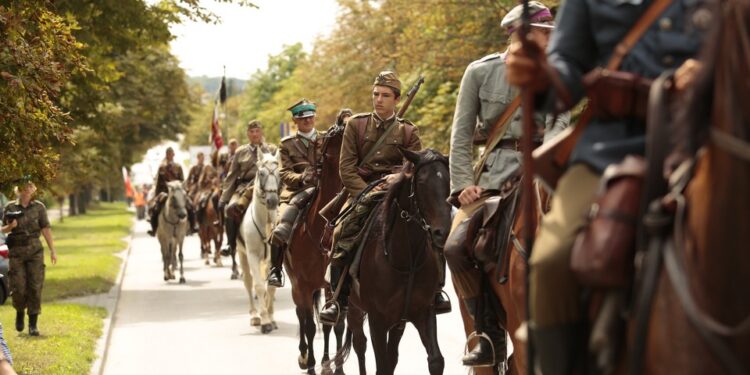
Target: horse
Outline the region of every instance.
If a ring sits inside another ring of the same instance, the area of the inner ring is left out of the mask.
[[[428,366],[430,375],[443,374],[444,362],[437,339],[436,315],[433,307],[434,295],[439,283],[439,254],[445,243],[451,226],[451,209],[446,200],[449,195],[449,175],[447,158],[436,151],[429,149],[419,152],[414,152],[402,149],[403,156],[408,160],[399,178],[389,189],[381,205],[376,209],[368,237],[363,244],[357,289],[356,282],[349,300],[350,308],[348,316],[349,328],[344,346],[333,360],[345,359],[354,340],[358,340],[362,349],[363,334],[361,325],[365,312],[368,318],[372,345],[376,360],[377,374],[393,374],[398,361],[398,346],[404,332],[406,322],[411,322],[418,331],[428,355]],[[363,374],[363,354],[355,347],[360,360],[360,370]]]
[[[160,243],[163,263],[164,281],[175,279],[175,269],[177,266],[177,249],[179,246],[179,266],[180,276],[179,283],[183,285],[186,281],[184,276],[183,261],[183,241],[187,231],[187,195],[180,181],[172,181],[167,184],[168,190],[167,198],[165,202],[165,206],[159,216],[159,223],[157,231],[157,237]]]
[[[320,307],[321,289],[330,293],[330,288],[324,277],[330,260],[325,249],[320,245],[326,223],[318,213],[341,190],[343,185],[340,179],[338,166],[340,149],[343,138],[343,126],[333,126],[326,133],[321,150],[322,156],[316,169],[317,185],[316,192],[300,222],[294,229],[290,242],[285,252],[284,265],[291,284],[292,294],[299,323],[300,335],[298,364],[301,370],[306,370],[310,375],[315,373],[315,360],[313,342],[317,328],[317,317]],[[332,327],[324,325],[324,353],[322,358],[324,362],[329,360],[329,338]],[[341,348],[344,325],[342,321],[333,328],[337,339],[337,350]],[[343,374],[343,370],[336,373]]]
[[[750,241],[750,169],[750,110],[745,101],[750,95],[750,86],[747,79],[750,73],[750,3],[746,0],[727,0],[716,3],[718,11],[714,13],[714,29],[704,42],[702,71],[673,125],[679,126],[674,133],[681,134],[680,141],[685,155],[692,156],[672,176],[673,185],[668,194],[657,203],[671,221],[663,237],[664,241],[649,249],[645,258],[644,273],[654,269],[654,284],[642,283],[637,295],[653,293],[651,305],[639,305],[637,310],[645,323],[639,327],[638,314],[629,321],[629,354],[639,353],[623,364],[631,373],[730,374],[746,374],[750,372],[750,300],[746,286],[750,285],[750,252],[747,245]]]
[[[250,306],[251,326],[260,326],[263,334],[271,332],[274,328],[273,311],[274,287],[266,287],[265,280],[267,276],[270,255],[268,242],[269,234],[276,219],[279,202],[279,152],[275,155],[264,153],[258,147],[257,152],[257,172],[253,188],[253,199],[245,213],[239,229],[237,247],[244,285],[247,292]],[[260,312],[255,306],[253,294],[253,288],[258,299]]]
[[[201,254],[205,261],[205,265],[210,265],[211,241],[214,245],[214,255],[213,260],[215,265],[221,268],[222,264],[220,251],[223,240],[223,229],[220,220],[220,216],[217,209],[218,197],[220,193],[218,188],[215,187],[209,191],[199,191],[194,202],[194,207],[198,208],[197,216],[199,227],[199,236],[201,244]],[[203,178],[213,178],[216,174],[215,169],[211,166],[205,166],[204,171],[199,184],[203,183]],[[200,203],[205,200],[205,203]]]

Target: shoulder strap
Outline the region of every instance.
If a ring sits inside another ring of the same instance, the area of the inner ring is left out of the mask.
[[[638,19],[637,23],[633,26],[622,40],[618,44],[608,62],[607,69],[612,70],[617,70],[623,59],[658,17],[665,11],[668,6],[672,4],[672,0],[654,0],[644,14]]]
[[[495,123],[485,145],[485,148],[474,171],[474,180],[475,184],[478,183],[479,177],[490,154],[497,145],[504,134],[505,134],[509,124],[509,121],[512,116],[520,106],[521,102],[521,96],[517,95],[513,100],[506,108],[505,110]]]

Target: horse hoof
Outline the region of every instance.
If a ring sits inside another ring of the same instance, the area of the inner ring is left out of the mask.
[[[238,275],[234,274],[233,273],[230,277],[231,280],[236,280],[238,279]]]
[[[273,329],[272,324],[268,323],[261,326],[261,333],[266,334],[267,334],[274,330]]]
[[[251,318],[250,325],[253,326],[260,326],[261,321],[260,318],[256,317],[252,317],[254,318]]]
[[[309,368],[307,372],[308,375],[316,375],[315,370],[314,368]]]
[[[164,281],[168,281],[169,279],[169,278],[166,274],[164,277]]]
[[[183,277],[182,276],[179,280],[180,285],[181,284],[185,284],[186,283],[186,279]]]
[[[306,354],[304,355],[300,355],[298,358],[298,364],[301,370],[307,370],[308,366],[307,364],[308,360],[307,361],[307,356]]]
[[[345,375],[344,371],[342,370],[344,369],[338,368],[334,373],[334,375]]]
[[[203,263],[207,266],[211,265],[210,264],[210,262],[206,257],[205,263]]]

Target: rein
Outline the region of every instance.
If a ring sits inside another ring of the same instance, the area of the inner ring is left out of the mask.
[[[723,150],[745,162],[750,162],[750,143],[739,138],[727,132],[714,127],[712,127],[710,131],[710,136],[713,143]]]

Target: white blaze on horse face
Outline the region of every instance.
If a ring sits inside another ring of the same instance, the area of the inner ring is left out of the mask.
[[[443,175],[442,172],[439,171],[436,173],[438,178],[442,180],[443,179]]]

